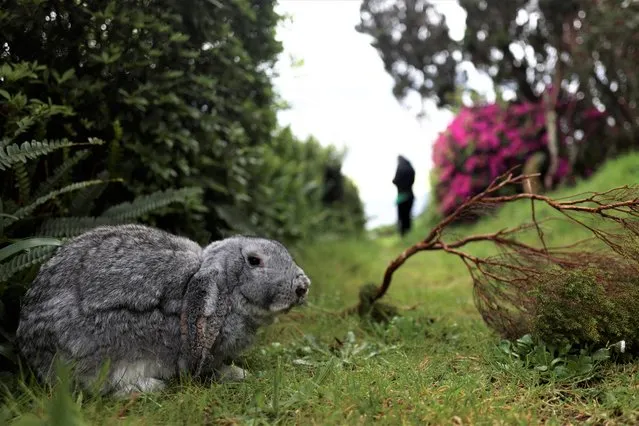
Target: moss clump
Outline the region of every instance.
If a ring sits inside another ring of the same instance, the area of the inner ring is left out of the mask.
[[[625,340],[629,348],[639,349],[639,277],[635,269],[624,263],[607,258],[595,265],[573,270],[561,270],[547,275],[547,279],[540,283],[532,294],[531,327],[534,335],[549,343],[573,343],[598,346]]]
[[[378,290],[377,285],[368,283],[360,288],[359,296],[358,315],[363,318],[368,317],[376,322],[385,323],[389,321],[394,317],[399,315],[399,312],[397,308],[391,305],[377,301],[373,302],[373,300]]]

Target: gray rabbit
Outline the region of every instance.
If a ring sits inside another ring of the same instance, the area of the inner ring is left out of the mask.
[[[196,376],[210,376],[218,380],[239,380],[245,376],[245,371],[228,363],[251,344],[257,328],[271,323],[278,314],[305,303],[310,281],[283,245],[276,241],[254,237],[236,236],[214,242],[203,248],[194,242],[157,229],[139,225],[97,227],[65,243],[42,268],[25,296],[17,332],[19,351],[39,377],[46,381],[52,378],[55,357],[73,364],[75,375],[84,386],[97,379],[102,367],[108,362],[106,386],[101,390],[123,396],[135,391],[145,392],[163,389],[166,380],[186,371]]]

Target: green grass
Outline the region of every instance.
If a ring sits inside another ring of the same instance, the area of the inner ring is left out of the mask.
[[[80,412],[87,424],[103,425],[204,424],[414,424],[637,424],[639,420],[639,363],[605,363],[586,379],[578,377],[558,378],[516,362],[500,348],[500,339],[485,326],[474,306],[470,279],[461,260],[440,252],[418,253],[397,271],[386,300],[405,309],[402,317],[386,326],[367,324],[354,317],[341,317],[335,313],[356,303],[360,286],[369,282],[379,282],[389,261],[429,231],[421,226],[402,242],[396,236],[375,240],[325,242],[307,246],[296,255],[313,281],[309,306],[295,311],[260,333],[256,346],[246,353],[245,364],[254,375],[242,383],[208,385],[177,381],[165,392],[127,401],[96,399],[75,392],[72,399],[51,401],[57,393],[31,385],[9,395],[2,410],[5,420],[19,423],[46,417],[50,406],[81,406]],[[608,164],[593,179],[553,195],[560,196],[638,182],[639,155],[635,153]],[[530,204],[524,201],[503,207],[493,218],[455,230],[458,235],[492,231],[529,220]],[[547,233],[550,242],[565,242],[579,237],[576,227],[562,224]],[[479,244],[473,251],[484,255],[492,248]],[[537,215],[546,216],[553,212],[540,208]]]

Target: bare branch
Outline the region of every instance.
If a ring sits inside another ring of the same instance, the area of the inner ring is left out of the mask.
[[[390,262],[385,271],[382,282],[369,302],[373,303],[383,297],[389,289],[394,273],[411,257],[421,251],[442,251],[458,256],[467,267],[473,282],[475,302],[485,321],[503,335],[515,334],[525,328],[530,300],[530,291],[538,280],[560,274],[556,271],[585,268],[592,264],[628,268],[639,271],[639,186],[624,186],[597,193],[580,194],[578,199],[553,199],[547,196],[531,193],[521,193],[513,195],[498,195],[505,186],[520,185],[532,175],[513,175],[513,169],[496,179],[482,192],[470,198],[433,228],[424,239],[408,248]],[[532,222],[486,234],[472,235],[450,240],[444,237],[445,230],[470,210],[483,206],[497,206],[524,199],[530,200]],[[540,202],[559,212],[562,217],[590,232],[592,236],[567,245],[552,247],[547,246],[541,224],[551,219],[537,220],[535,202]],[[476,242],[491,242],[501,254],[488,258],[478,257],[462,250],[467,245]],[[536,230],[538,246],[524,243],[519,238],[526,230]],[[596,226],[586,222],[580,216],[601,221],[606,226]],[[594,247],[597,242],[608,248],[608,253],[600,247]],[[638,244],[627,244],[633,237]]]

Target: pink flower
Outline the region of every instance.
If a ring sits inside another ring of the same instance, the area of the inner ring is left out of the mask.
[[[468,133],[464,127],[459,123],[452,123],[450,129],[450,134],[452,139],[460,146],[465,147],[468,142]]]
[[[583,113],[583,117],[587,120],[591,120],[599,118],[603,116],[604,114],[597,109],[595,108],[591,108]]]
[[[500,144],[499,139],[495,133],[488,131],[483,133],[479,136],[478,143],[478,147],[485,150],[498,148]]]
[[[453,175],[455,171],[454,167],[451,165],[445,167],[441,169],[440,178],[442,181],[450,179],[452,175]]]
[[[484,166],[485,162],[484,162],[482,157],[478,156],[472,156],[467,159],[464,165],[464,169],[467,173],[471,173],[476,169],[481,167]]]
[[[471,108],[463,107],[446,130],[440,134],[434,144],[432,158],[439,175],[436,195],[443,213],[449,213],[465,199],[483,190],[493,179],[513,165],[520,164],[533,152],[545,149],[548,142],[545,113],[543,103],[522,102],[503,107],[497,104],[483,105]],[[591,107],[584,111],[578,108],[579,113],[575,116],[570,116],[574,126],[580,123],[581,129],[585,131],[585,139],[594,137],[604,120],[605,114]],[[558,167],[557,177],[561,179],[573,173],[570,163],[562,157]],[[570,100],[557,105],[557,111],[559,115],[571,109],[576,101]],[[578,127],[574,127],[563,133],[558,134],[559,142],[564,144],[568,135],[573,134]]]
[[[457,174],[454,178],[451,183],[452,190],[455,194],[464,198],[471,194],[472,184],[472,180],[470,176],[462,174]]]
[[[497,177],[502,171],[504,167],[505,162],[503,158],[500,156],[495,155],[490,158],[488,162],[489,166],[490,173],[493,177]]]

